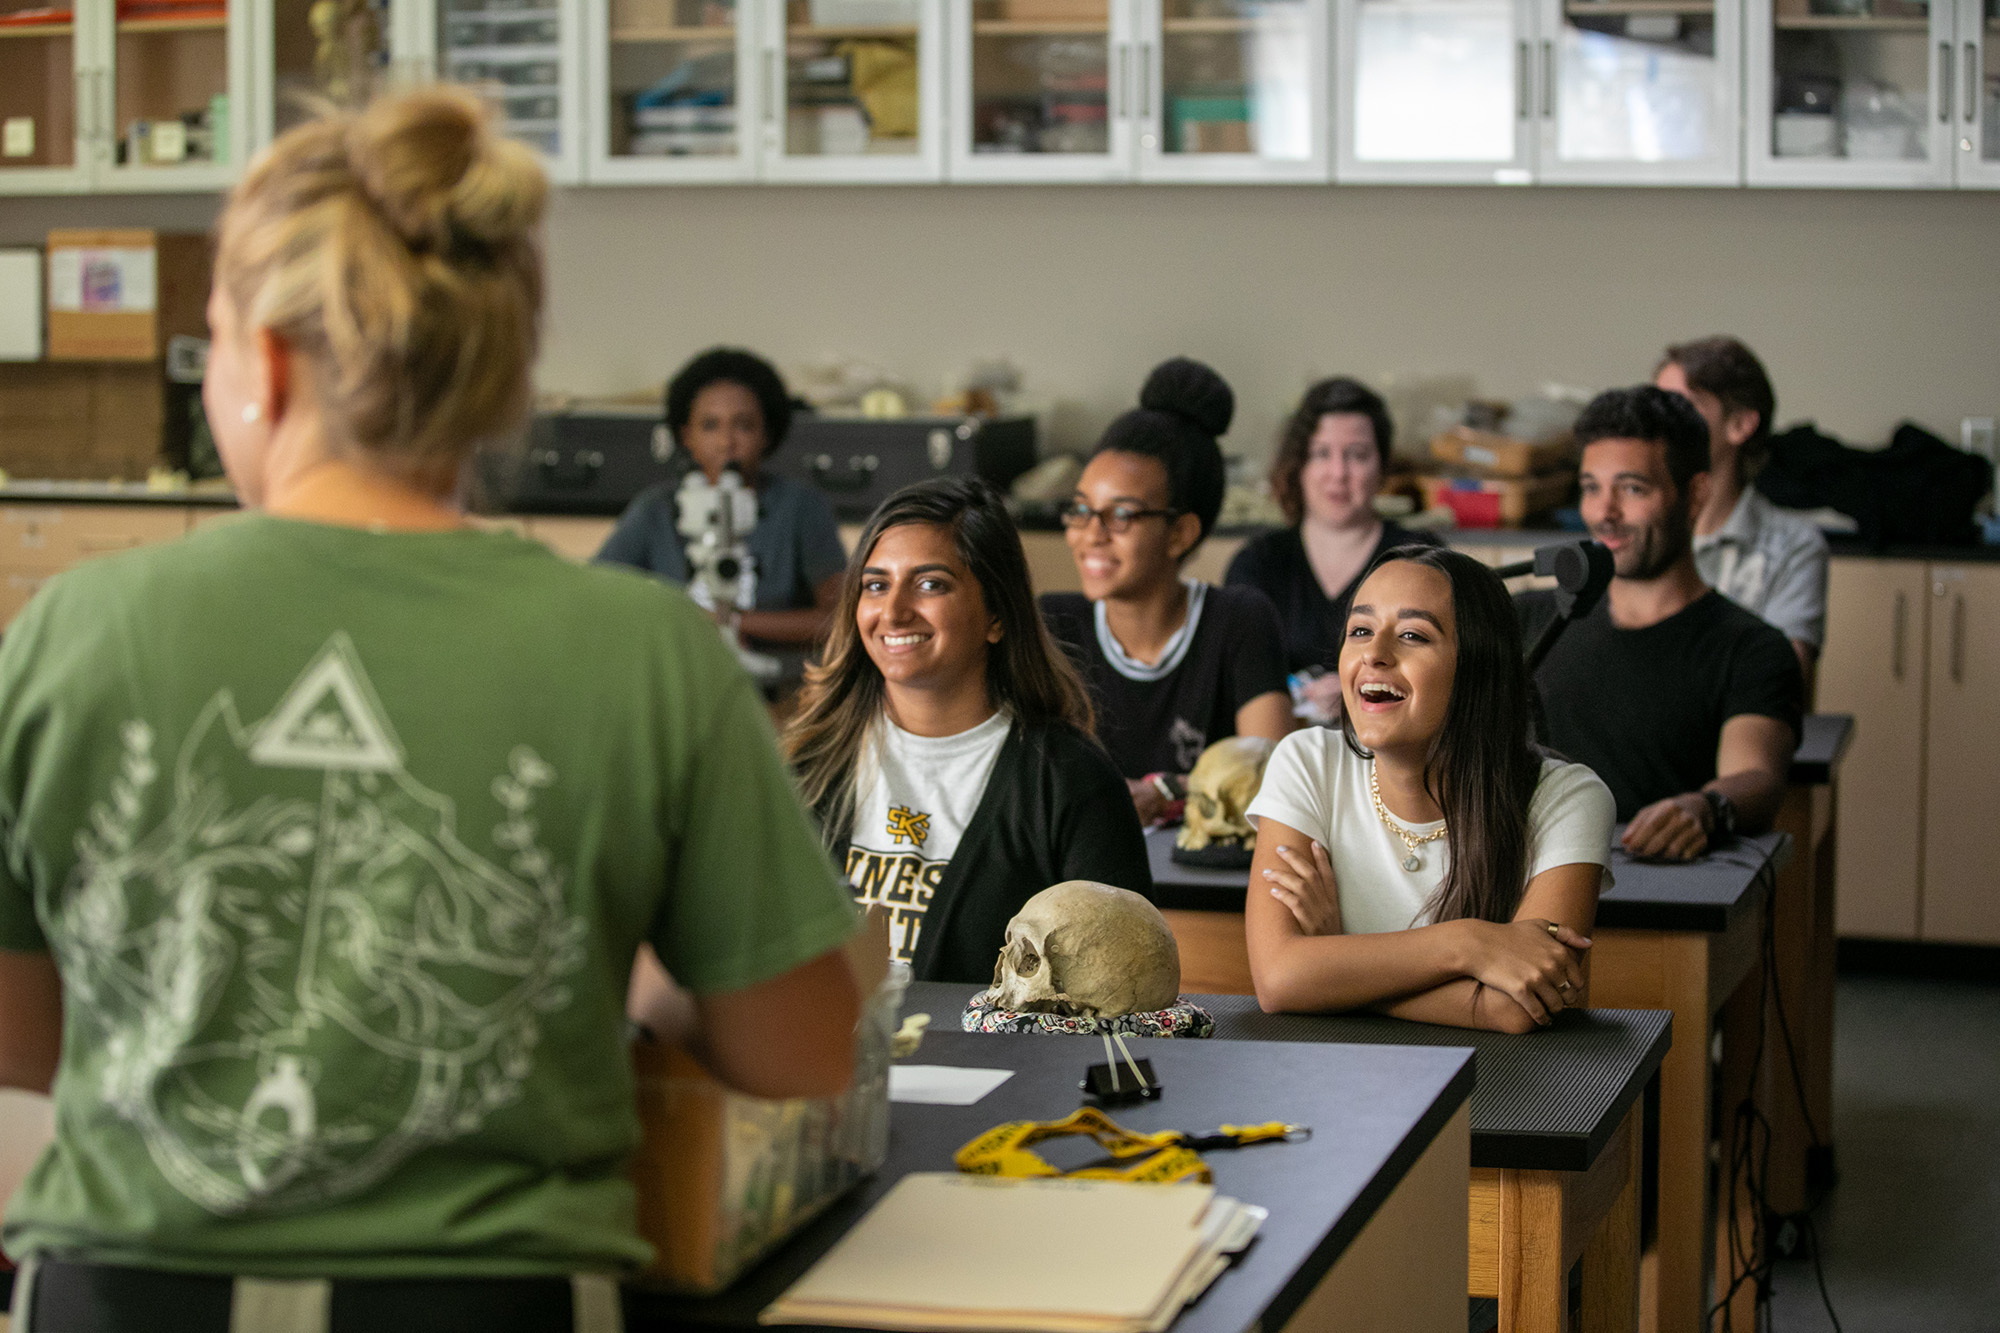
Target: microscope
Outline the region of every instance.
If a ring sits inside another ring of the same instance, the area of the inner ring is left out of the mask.
[[[774,680],[783,668],[777,659],[750,649],[741,641],[739,614],[755,606],[757,571],[745,538],[756,525],[758,514],[755,491],[745,485],[737,468],[731,465],[712,484],[699,468],[690,468],[676,492],[677,530],[685,542],[684,552],[690,575],[687,591],[699,605],[717,615],[718,622],[747,671],[758,681]]]

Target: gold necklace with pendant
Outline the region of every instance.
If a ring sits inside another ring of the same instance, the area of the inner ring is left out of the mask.
[[[1421,835],[1411,833],[1392,818],[1381,798],[1376,766],[1372,758],[1370,762],[1369,790],[1375,810],[1384,827],[1404,844],[1408,854],[1401,864],[1407,872],[1415,873],[1421,870],[1423,863],[1417,849],[1423,845],[1445,837],[1448,830],[1443,826]]]

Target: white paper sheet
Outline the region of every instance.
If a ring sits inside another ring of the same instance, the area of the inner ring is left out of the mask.
[[[926,1065],[895,1064],[889,1070],[889,1098],[892,1103],[904,1103],[965,1106],[974,1104],[1013,1075],[1013,1070]]]

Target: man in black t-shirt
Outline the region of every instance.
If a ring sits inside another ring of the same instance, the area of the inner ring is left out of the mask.
[[[1680,396],[1647,386],[1600,394],[1581,414],[1575,431],[1582,447],[1581,510],[1592,535],[1612,550],[1617,572],[1607,595],[1591,613],[1568,627],[1535,675],[1547,716],[1548,741],[1556,750],[1595,769],[1615,794],[1625,849],[1634,855],[1684,861],[1701,854],[1714,837],[1768,827],[1782,798],[1803,712],[1803,685],[1797,659],[1783,633],[1704,584],[1693,559],[1693,518],[1706,496],[1708,429],[1696,410]],[[1530,641],[1554,612],[1552,594],[1531,592],[1516,600]]]

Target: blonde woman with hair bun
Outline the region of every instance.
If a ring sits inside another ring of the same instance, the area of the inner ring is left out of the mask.
[[[452,500],[473,447],[516,426],[527,405],[543,286],[538,234],[547,186],[531,153],[497,135],[480,101],[439,87],[293,129],[254,162],[219,221],[206,409],[248,517],[169,544],[96,560],[48,582],[0,644],[0,1085],[53,1092],[58,1134],[8,1208],[3,1243],[17,1264],[14,1329],[615,1330],[622,1320],[613,1278],[647,1260],[624,1167],[639,1138],[623,1027],[635,955],[656,953],[685,989],[668,1010],[718,1077],[762,1096],[832,1092],[849,1078],[856,994],[841,953],[855,918],[779,761],[758,695],[699,610],[676,590],[633,572],[572,566],[530,541],[469,526]]]

